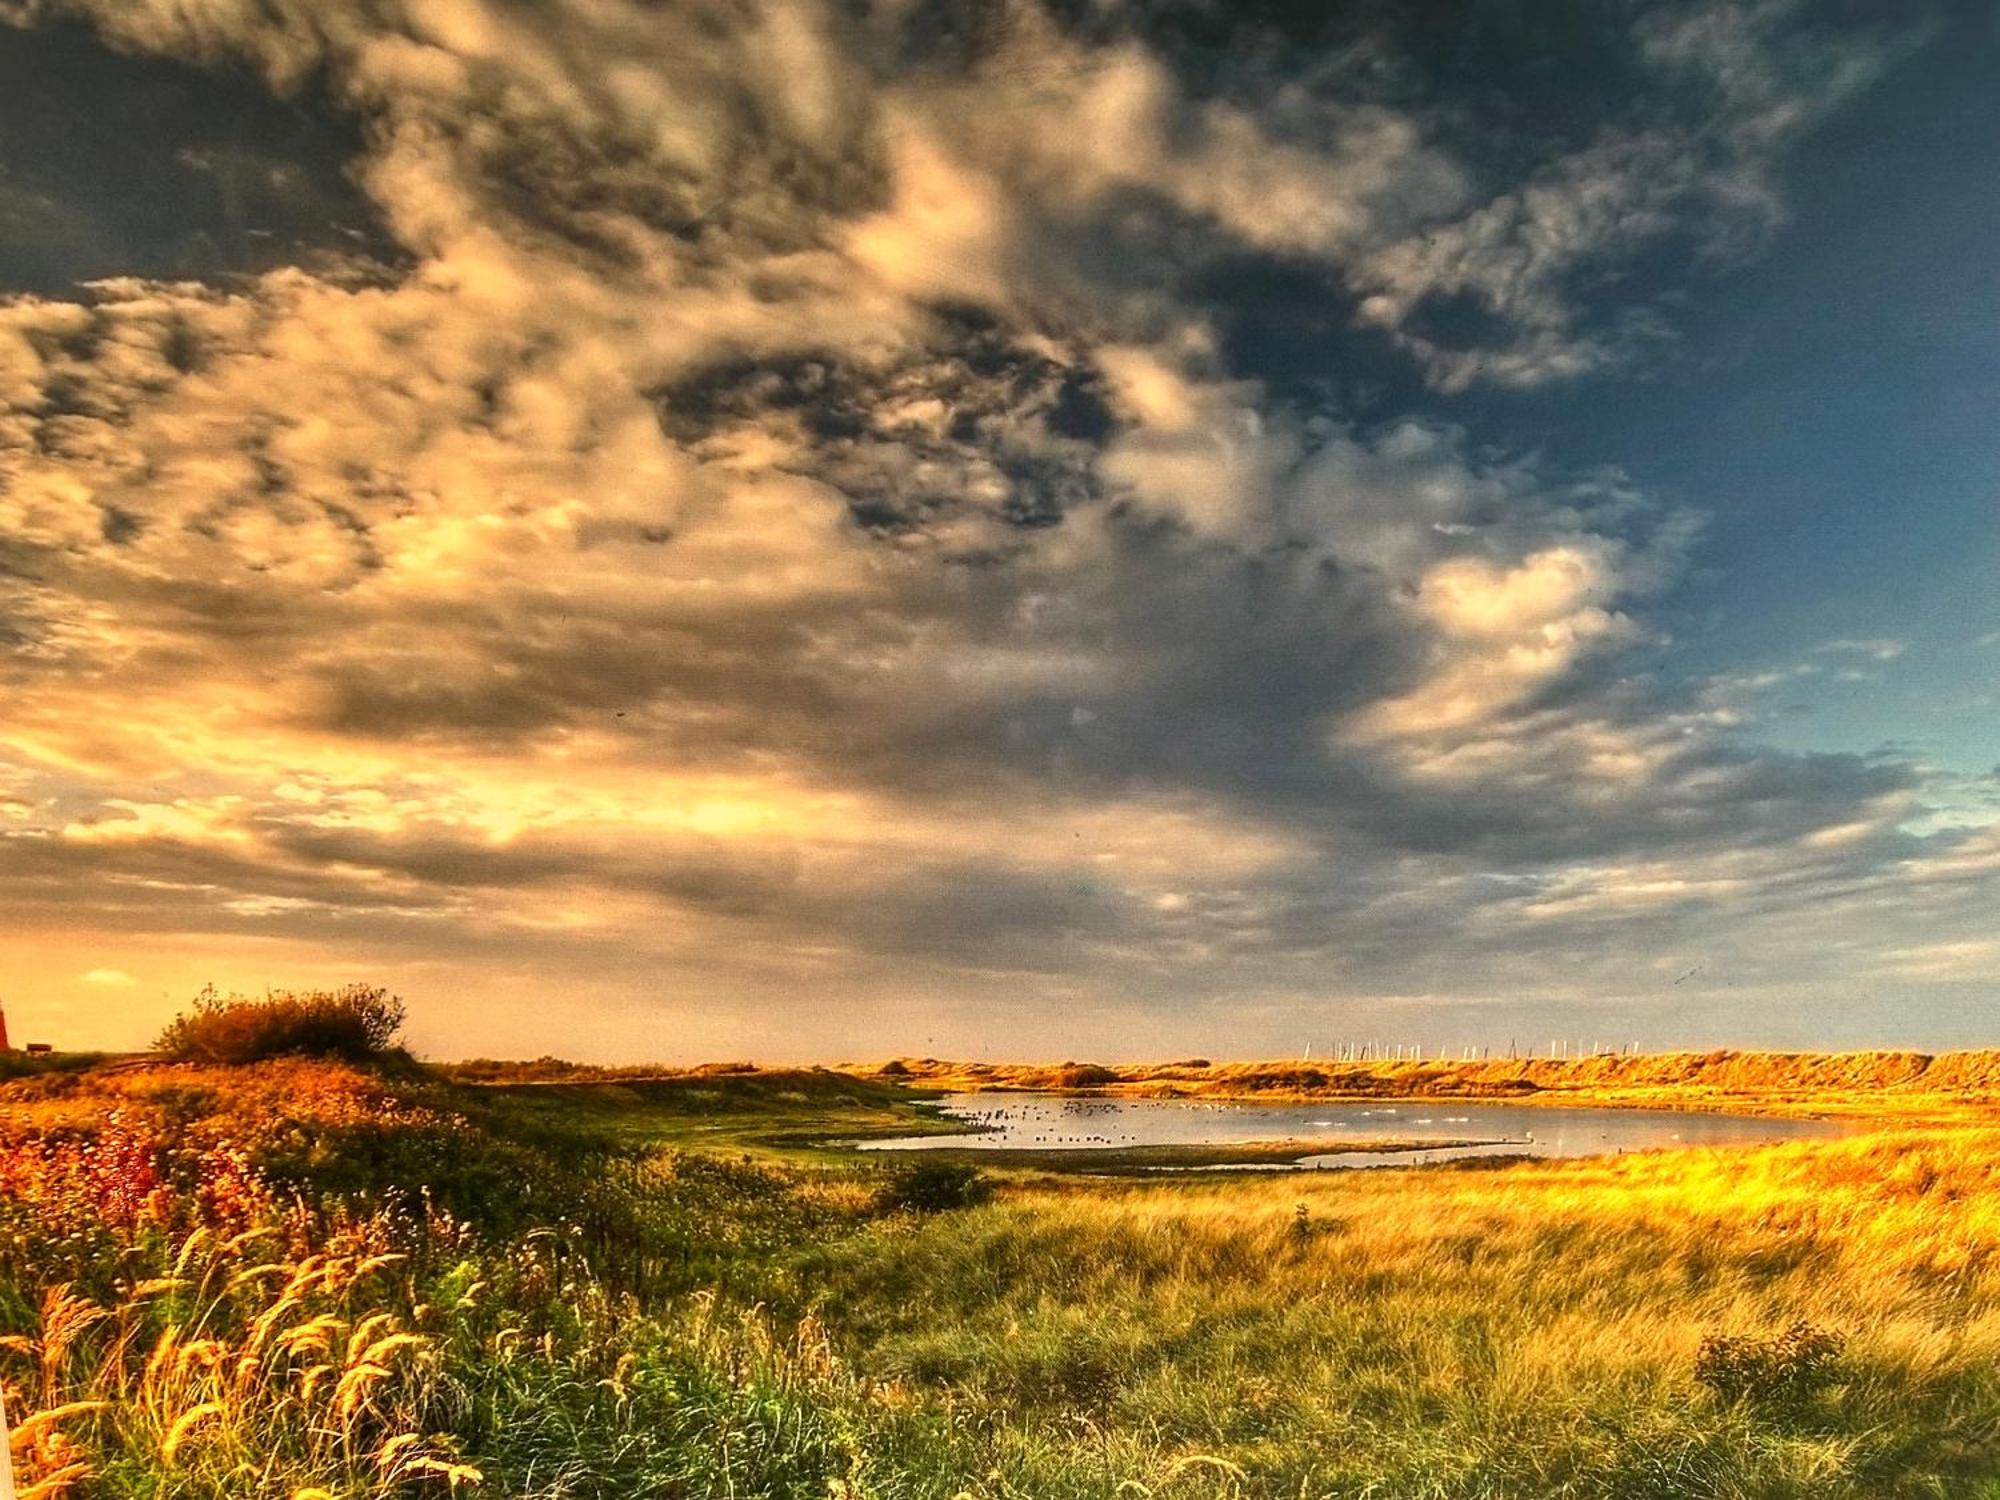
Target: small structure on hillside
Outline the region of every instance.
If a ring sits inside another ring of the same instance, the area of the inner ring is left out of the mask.
[[[18,1050],[25,1050],[26,1054],[32,1057],[43,1057],[52,1056],[54,1049],[49,1043],[30,1043],[23,1049],[15,1049],[9,1039],[7,1028],[4,1004],[0,1004],[0,1055],[5,1055]],[[4,1494],[0,1494],[0,1500],[5,1500]]]

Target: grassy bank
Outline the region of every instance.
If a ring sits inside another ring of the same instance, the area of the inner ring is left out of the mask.
[[[926,1146],[920,1150],[890,1151],[892,1168],[920,1162],[945,1163],[973,1170],[1012,1169],[1021,1172],[1088,1173],[1098,1175],[1140,1175],[1211,1168],[1288,1167],[1319,1157],[1383,1153],[1415,1153],[1494,1144],[1480,1141],[1374,1139],[1361,1141],[1331,1141],[1323,1137],[1314,1139],[1282,1139],[1262,1141],[1087,1147],[980,1147]]]
[[[174,1066],[41,1073],[0,1085],[0,1368],[28,1494],[55,1497],[750,1496],[1005,1500],[1104,1496],[1603,1497],[2000,1496],[2000,1127],[1909,1125],[1781,1148],[1390,1172],[1063,1179],[988,1166],[986,1201],[941,1212],[925,1195],[889,1191],[899,1167],[808,1146],[815,1134],[909,1133],[923,1117],[893,1081],[813,1071],[472,1082],[399,1061],[369,1067],[281,1060],[240,1067]]]

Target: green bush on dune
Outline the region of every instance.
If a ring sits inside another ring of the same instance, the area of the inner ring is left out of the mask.
[[[1724,1401],[1779,1409],[1797,1408],[1838,1379],[1838,1363],[1846,1343],[1839,1335],[1800,1320],[1773,1337],[1710,1335],[1698,1349],[1694,1377]]]
[[[238,1065],[287,1056],[339,1058],[357,1062],[381,1056],[393,1049],[405,1017],[403,1002],[378,986],[352,985],[333,990],[273,992],[262,997],[224,996],[209,986],[189,1009],[163,1030],[155,1044],[158,1054],[177,1061]]]
[[[939,1161],[926,1161],[895,1172],[884,1186],[877,1199],[884,1208],[922,1213],[939,1213],[975,1206],[991,1197],[992,1185],[973,1167],[958,1163]]]

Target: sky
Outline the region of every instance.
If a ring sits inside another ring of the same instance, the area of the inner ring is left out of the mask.
[[[420,1052],[598,1060],[1280,1056],[1367,1038],[1436,1049],[2000,1044],[2000,266],[2000,7],[1795,0],[1383,0],[1343,5],[1157,0],[0,0],[0,995],[16,1040],[136,1047],[196,991],[380,982],[405,997]]]

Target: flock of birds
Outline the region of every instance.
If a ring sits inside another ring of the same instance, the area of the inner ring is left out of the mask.
[[[994,1106],[955,1103],[944,1107],[945,1114],[980,1131],[979,1144],[992,1148],[1015,1147],[1084,1148],[1166,1144],[1209,1144],[1256,1139],[1236,1126],[1255,1112],[1236,1102],[1070,1099],[1048,1104],[1017,1098]],[[1169,1113],[1172,1124],[1165,1135],[1142,1130],[1109,1132],[1081,1126],[1099,1117],[1141,1119],[1148,1110]],[[1184,1127],[1188,1114],[1208,1114],[1228,1123],[1222,1133],[1190,1132]],[[1413,1117],[1411,1126],[1470,1123],[1469,1116]],[[1354,1129],[1355,1121],[1324,1119],[1303,1122],[1314,1130]],[[1397,1108],[1359,1110],[1360,1117],[1398,1115]],[[1286,1130],[1298,1129],[1296,1122],[1281,1122]]]

